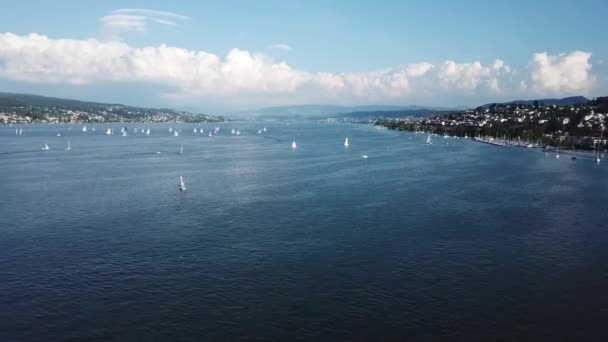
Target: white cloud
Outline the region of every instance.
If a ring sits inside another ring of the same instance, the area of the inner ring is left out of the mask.
[[[154,23],[175,28],[180,27],[181,22],[189,19],[189,17],[170,12],[145,9],[119,9],[113,11],[99,19],[102,25],[103,36],[107,38],[117,39],[119,34],[127,32],[143,32],[147,31],[149,23]]]
[[[450,60],[437,64],[422,62],[363,72],[336,73],[296,70],[284,62],[277,62],[264,55],[234,48],[223,57],[209,52],[192,50],[164,45],[138,48],[121,41],[54,39],[39,34],[19,35],[0,32],[0,79],[53,84],[82,84],[139,82],[157,88],[160,93],[173,98],[204,100],[213,99],[236,100],[240,103],[278,99],[284,103],[292,102],[323,101],[349,103],[390,102],[397,103],[416,102],[437,103],[449,98],[461,101],[462,97],[477,98],[481,96],[512,96],[526,91],[530,87],[553,90],[588,89],[593,78],[588,61],[588,54],[576,52],[561,56],[534,55],[531,81],[513,77],[518,74],[500,58],[488,65],[480,62],[460,63]],[[129,17],[127,26],[136,29],[138,21]],[[557,78],[544,74],[552,72],[560,74]],[[130,10],[119,15],[134,15]]]
[[[285,51],[291,51],[292,49],[293,48],[289,45],[284,43],[275,43],[268,46],[269,49]]]
[[[568,54],[563,53],[556,55],[550,55],[546,52],[536,53],[532,56],[529,66],[532,86],[537,92],[545,94],[554,94],[559,95],[581,93],[587,94],[591,89],[594,83],[595,79],[591,72],[592,66],[589,60],[592,53],[581,51],[575,51]]]

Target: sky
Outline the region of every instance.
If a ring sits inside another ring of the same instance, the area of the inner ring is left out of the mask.
[[[316,1],[94,1],[0,1],[0,90],[144,106],[164,106],[205,111],[229,111],[280,105],[313,104],[361,105],[368,104],[452,106],[470,106],[499,101],[581,95],[592,97],[608,95],[608,28],[603,19],[608,10],[608,0],[469,1]]]

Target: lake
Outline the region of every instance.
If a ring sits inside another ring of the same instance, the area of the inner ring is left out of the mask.
[[[81,126],[23,126],[23,136],[15,136],[15,127],[0,126],[0,341],[97,340],[155,340],[229,341],[240,340],[402,340],[425,341],[450,338],[461,340],[605,340],[608,305],[608,160],[596,165],[592,158],[559,158],[535,149],[503,148],[470,141],[434,137],[433,145],[425,145],[426,136],[380,129],[367,125],[303,122],[234,122],[202,125],[206,133],[193,133],[194,124],[128,124],[129,128],[151,127],[151,135],[105,136],[106,128],[120,125],[88,125],[89,132],[81,132]],[[186,178],[187,191],[178,192],[179,176]],[[210,139],[206,132],[217,125],[222,130]],[[168,128],[182,129],[179,137],[173,137]],[[231,137],[230,128],[240,129],[241,135]],[[347,136],[351,144],[347,150],[342,144]],[[73,150],[64,151],[69,139]],[[51,150],[40,150],[46,142]],[[257,133],[265,125],[268,132]]]

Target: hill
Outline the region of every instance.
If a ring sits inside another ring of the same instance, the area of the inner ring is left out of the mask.
[[[592,101],[583,96],[570,96],[572,97],[567,97],[559,99],[549,98],[544,99],[528,100],[516,100],[508,102],[500,103],[495,103],[504,105],[509,104],[517,104],[532,105],[536,102],[541,103],[545,105],[553,105],[560,106],[582,104],[586,104]],[[484,107],[488,107],[494,103],[490,103],[483,106]]]
[[[45,123],[76,122],[190,122],[223,121],[223,117],[163,108],[162,109],[128,106],[119,104],[92,102],[35,95],[0,92],[0,123],[34,123],[38,122]]]
[[[407,113],[415,111],[420,111],[420,113],[425,113],[425,111],[448,110],[445,108],[438,108],[408,105],[403,106],[383,105],[339,106],[341,105],[313,104],[307,104],[303,105],[283,106],[261,108],[255,111],[242,112],[241,115],[249,115],[266,118],[291,119],[316,119],[332,117],[379,117],[383,115],[393,116],[399,113]]]

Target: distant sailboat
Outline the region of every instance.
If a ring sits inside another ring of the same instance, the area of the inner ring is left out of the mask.
[[[297,147],[295,140],[292,142],[291,148],[295,150]]]
[[[431,136],[430,134],[427,138],[426,143],[430,145],[431,143],[432,145]]]
[[[234,135],[236,134],[236,132],[234,128],[231,129],[231,134]]]
[[[112,129],[110,128],[108,128],[106,132],[106,135],[112,135]]]
[[[267,130],[265,126],[263,129],[263,132],[266,132]]]
[[[128,130],[126,126],[122,128],[121,133],[122,131],[122,136],[126,137],[128,134]]]
[[[240,135],[240,130],[237,130],[236,133],[237,136]]]
[[[260,130],[258,130],[258,134],[261,134],[263,132]]]
[[[40,149],[45,150],[50,150],[49,146],[47,145],[49,144],[46,144]]]
[[[211,131],[209,131],[208,135],[209,137],[213,137],[213,135]]]
[[[349,144],[348,137],[347,137],[344,142],[344,147],[348,148],[349,146]]]
[[[181,175],[180,178],[180,182],[179,189],[180,191],[184,191],[186,190],[185,181],[183,177]]]
[[[193,133],[198,133],[197,128],[194,128],[193,131]]]
[[[362,155],[363,160],[364,159],[368,159],[368,156],[366,155]]]
[[[172,131],[173,133],[173,130],[171,126],[169,129],[170,134]]]
[[[178,137],[179,136],[179,132],[176,130],[174,130],[173,133],[174,133],[174,137]]]
[[[180,144],[180,150],[178,154],[181,155],[183,154],[183,146],[184,145]]]
[[[70,140],[68,140],[66,149],[64,150],[69,151],[71,150],[71,147]]]
[[[15,133],[16,136],[20,135],[19,134],[19,130],[20,129],[16,128]]]
[[[62,136],[62,132],[60,131],[57,132],[57,137],[61,137]]]
[[[19,128],[19,136],[22,136],[23,132],[23,129],[21,128]]]
[[[599,143],[598,141],[597,148],[596,159],[596,163],[600,163],[599,145]]]
[[[87,128],[85,124],[82,129],[82,132],[87,132]]]
[[[148,135],[149,137],[150,133],[150,130],[149,127],[146,131],[146,135]]]
[[[202,134],[204,133],[204,131],[202,127],[200,128],[199,129],[199,133]]]

